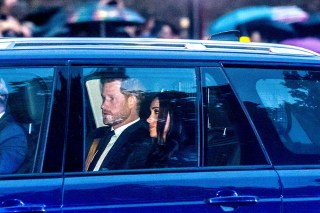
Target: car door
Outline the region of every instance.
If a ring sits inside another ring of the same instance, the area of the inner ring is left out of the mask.
[[[1,96],[7,95],[5,115],[12,117],[14,121],[7,121],[6,126],[1,119],[0,148],[1,155],[0,194],[0,212],[61,212],[62,196],[62,186],[63,180],[61,171],[64,128],[64,123],[60,120],[65,117],[65,105],[60,103],[66,103],[65,95],[66,87],[60,87],[60,91],[55,90],[57,84],[62,78],[55,80],[58,76],[63,77],[61,69],[50,66],[37,66],[15,65],[5,67],[0,67],[1,89]],[[52,110],[53,104],[57,106]],[[6,131],[5,136],[1,131]],[[54,145],[55,149],[49,149]]]
[[[71,94],[74,98],[70,106],[75,120],[70,123],[66,160],[66,168],[65,172],[63,212],[197,212],[280,212],[281,200],[281,189],[278,177],[276,173],[268,160],[232,91],[220,69],[212,67],[199,69],[195,66],[191,67],[158,67],[120,66],[103,66],[105,67],[91,66],[82,67],[78,66],[72,67],[73,84]],[[180,154],[170,159],[169,163],[162,167],[141,169],[125,169],[94,171],[85,171],[84,167],[86,155],[86,150],[91,142],[86,140],[86,133],[102,125],[100,107],[102,103],[99,78],[111,75],[116,76],[121,72],[125,72],[130,79],[138,79],[145,86],[146,97],[140,108],[140,119],[148,119],[150,112],[150,103],[155,94],[167,91],[173,91],[183,93],[183,100],[176,97],[175,102],[188,101],[182,106],[184,122],[188,127],[187,135],[193,138],[189,144],[184,144],[187,149],[179,148]],[[158,81],[149,81],[156,78]]]
[[[320,120],[319,109],[320,99],[318,93],[320,91],[319,82],[319,68],[305,67],[300,65],[299,68],[295,67],[278,68],[264,67],[260,66],[253,70],[246,68],[226,68],[229,77],[234,84],[240,99],[248,101],[245,104],[261,137],[265,142],[266,148],[280,178],[283,189],[283,212],[318,212],[320,201],[319,193],[320,187],[319,171],[320,159],[320,150],[318,125]],[[246,84],[240,85],[237,80],[240,76],[239,73],[246,76]],[[259,109],[248,104],[249,102],[254,103]],[[258,110],[262,111],[258,117]]]

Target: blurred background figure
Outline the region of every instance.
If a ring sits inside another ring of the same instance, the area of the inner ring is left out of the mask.
[[[82,6],[74,11],[68,19],[68,24],[70,28],[71,36],[75,36],[77,37],[81,36],[98,37],[136,37],[136,26],[144,24],[145,20],[139,13],[129,8],[124,6],[124,1],[120,0],[101,0],[94,3],[90,2]]]
[[[255,31],[251,33],[250,40],[252,42],[262,42],[262,40],[261,33],[259,31]]]
[[[32,35],[32,24],[29,22],[21,23],[12,13],[13,8],[17,6],[18,4],[18,0],[0,0],[0,36],[3,37],[31,37]]]
[[[159,33],[158,31],[157,36],[158,38],[173,39],[178,39],[179,37],[179,33],[177,29],[176,29],[171,25],[167,23],[164,23],[161,27]]]
[[[154,34],[153,36],[153,31],[156,25],[156,19],[154,17],[150,17],[150,19],[149,17],[141,28],[139,33],[139,37],[144,38],[151,38],[156,36]]]

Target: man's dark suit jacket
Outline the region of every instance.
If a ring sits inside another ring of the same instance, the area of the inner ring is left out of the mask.
[[[100,170],[111,170],[128,169],[132,169],[147,168],[147,160],[148,156],[153,149],[153,147],[150,136],[149,131],[148,124],[144,121],[140,120],[126,128],[117,139],[115,143],[107,155],[102,164]],[[90,138],[92,142],[93,139],[100,138],[100,143],[107,138],[106,134],[110,131],[111,127],[101,127],[96,130]],[[102,149],[104,150],[106,146],[102,147],[98,145],[98,149]],[[96,155],[95,158],[99,159],[101,157]],[[93,164],[89,168],[94,168]]]
[[[23,162],[25,158],[27,151],[27,141],[25,133],[21,126],[19,126],[9,114],[5,113],[0,119],[0,174],[13,173],[17,171]]]

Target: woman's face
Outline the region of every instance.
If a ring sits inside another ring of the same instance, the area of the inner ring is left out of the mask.
[[[150,136],[153,138],[157,138],[157,124],[159,112],[159,99],[157,98],[155,98],[152,102],[150,106],[150,115],[147,121],[149,124],[149,128]]]
[[[153,138],[157,138],[157,123],[159,114],[160,106],[159,99],[157,98],[155,98],[152,102],[150,106],[150,112],[151,112],[149,117],[147,120],[147,121],[149,124],[149,128],[150,136]],[[168,132],[169,126],[170,118],[169,114],[168,114],[165,127],[164,130],[163,136],[164,140],[167,132]]]

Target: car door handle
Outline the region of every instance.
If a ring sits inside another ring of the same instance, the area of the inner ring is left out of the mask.
[[[0,208],[0,213],[6,213],[19,212],[23,213],[26,212],[41,213],[45,212],[45,205],[29,204],[24,204],[21,200],[15,199],[11,199],[2,202]]]
[[[255,204],[259,201],[257,200],[259,200],[257,196],[250,196],[244,195],[246,196],[240,196],[233,190],[220,190],[216,195],[216,197],[207,199],[207,203],[209,204],[222,205],[226,205],[239,206]]]
[[[255,196],[229,196],[225,197],[221,197],[209,198],[207,201],[208,204],[223,205],[231,205],[229,204],[236,205],[241,205],[239,206],[246,205],[255,204],[258,202],[258,198]]]

